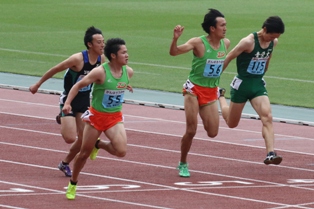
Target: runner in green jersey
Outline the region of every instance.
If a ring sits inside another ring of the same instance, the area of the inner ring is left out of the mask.
[[[177,46],[177,40],[182,35],[184,28],[180,25],[175,26],[172,41],[170,48],[170,55],[175,56],[192,51],[193,53],[192,67],[188,79],[183,85],[184,105],[186,117],[186,130],[181,140],[181,155],[179,164],[177,168],[179,169],[179,176],[184,177],[190,177],[190,173],[188,169],[187,156],[192,144],[192,141],[196,133],[198,122],[198,113],[202,119],[203,124],[208,136],[212,138],[218,134],[219,122],[219,115],[217,101],[219,92],[218,91],[219,80],[223,69],[223,64],[230,42],[225,36],[226,32],[226,21],[222,13],[215,9],[209,9],[209,12],[204,16],[204,20],[202,24],[202,28],[208,34],[198,37],[193,37],[184,44]]]
[[[260,31],[249,34],[248,36],[240,40],[240,41],[228,54],[225,60],[224,69],[227,67],[231,60],[237,57],[237,70],[238,74],[231,83],[231,101],[229,107],[223,95],[219,99],[223,117],[230,128],[236,127],[239,123],[243,109],[247,101],[249,100],[252,106],[259,116],[262,123],[262,135],[264,139],[266,148],[266,157],[264,161],[265,165],[272,164],[280,164],[282,160],[282,157],[277,155],[274,149],[274,133],[273,129],[271,107],[266,88],[266,84],[263,77],[268,68],[274,47],[277,45],[279,36],[284,33],[284,24],[280,17],[276,16],[271,16],[264,22]]]
[[[109,62],[95,68],[86,76],[72,87],[64,104],[63,111],[66,114],[71,111],[71,102],[78,93],[80,89],[93,83],[91,107],[83,114],[82,119],[86,122],[84,130],[81,149],[75,159],[73,171],[66,194],[67,199],[75,199],[76,189],[76,185],[80,171],[84,166],[88,158],[94,149],[95,142],[99,148],[105,149],[110,154],[120,157],[124,157],[126,153],[127,143],[127,137],[123,122],[123,116],[121,111],[123,99],[124,91],[128,89],[132,91],[128,85],[129,81],[133,74],[133,69],[127,66],[128,58],[127,47],[126,49],[125,41],[119,38],[115,38],[113,39],[108,39],[105,46],[105,56],[108,58]],[[106,142],[98,140],[98,138],[103,131],[110,142]]]

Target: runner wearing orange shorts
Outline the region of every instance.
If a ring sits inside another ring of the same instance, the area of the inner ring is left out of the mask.
[[[111,154],[119,157],[123,157],[126,155],[127,147],[127,137],[123,122],[122,109],[122,104],[124,100],[124,94],[125,90],[133,91],[129,84],[129,80],[133,74],[133,70],[128,65],[127,67],[128,57],[127,49],[125,45],[125,41],[119,38],[112,39],[108,39],[105,46],[105,55],[109,61],[94,69],[79,82],[72,87],[63,108],[65,114],[71,111],[71,102],[81,88],[90,84],[93,83],[91,107],[82,116],[82,118],[86,123],[83,134],[83,139],[81,149],[75,159],[72,175],[67,189],[66,196],[69,199],[75,199],[77,182],[79,174],[85,164],[87,159],[94,151],[97,152],[99,147],[100,148],[104,149]],[[105,141],[97,140],[103,131],[109,141]],[[95,148],[95,142],[97,148]]]
[[[175,26],[173,33],[173,37],[170,49],[170,55],[175,56],[192,51],[193,53],[192,67],[188,79],[183,85],[184,105],[186,120],[186,129],[181,141],[181,155],[179,163],[177,167],[179,171],[179,176],[184,177],[190,177],[190,173],[188,169],[187,159],[188,153],[191,147],[193,138],[195,136],[198,124],[198,113],[202,120],[203,124],[208,136],[212,138],[218,134],[219,122],[219,115],[217,102],[216,102],[219,96],[219,89],[218,87],[225,57],[227,53],[227,49],[231,42],[225,37],[226,31],[226,21],[222,13],[215,9],[210,9],[208,13],[204,15],[204,20],[202,24],[202,28],[207,34],[189,39],[186,43],[178,46],[177,43],[178,38],[182,35],[184,28],[180,25]]]

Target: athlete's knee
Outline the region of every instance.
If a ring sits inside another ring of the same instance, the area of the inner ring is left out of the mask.
[[[65,135],[62,135],[64,140],[67,144],[72,144],[74,141],[75,143],[76,137],[69,137]]]
[[[119,149],[121,150],[116,150],[115,153],[116,156],[121,158],[126,156],[127,150],[125,149]]]
[[[261,120],[264,125],[272,124],[272,122],[273,118],[271,113],[270,113],[260,116]]]
[[[70,152],[74,153],[78,153],[80,150],[81,146],[81,142],[79,142],[78,140],[74,142],[70,148]]]
[[[218,135],[218,131],[213,132],[211,131],[212,132],[208,131],[207,133],[208,137],[213,138],[217,136]]]
[[[116,155],[117,157],[121,157],[121,158],[126,156],[126,151],[122,151],[124,152],[117,152]]]
[[[61,129],[61,134],[63,138],[66,143],[71,144],[76,141],[77,137],[76,133],[71,131],[66,131],[64,128],[62,131]]]
[[[227,123],[228,127],[231,128],[236,128],[238,125],[238,123]]]
[[[87,160],[90,155],[90,152],[86,151],[83,149],[82,151],[81,149],[77,156],[77,158],[81,160],[82,161]]]
[[[196,132],[197,128],[193,126],[187,126],[187,128],[185,134],[188,138],[193,138],[196,134]]]

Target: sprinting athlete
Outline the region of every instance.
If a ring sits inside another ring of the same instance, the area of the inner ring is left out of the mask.
[[[104,49],[104,38],[101,30],[100,30],[92,26],[86,30],[84,38],[84,43],[87,49],[81,52],[75,53],[46,72],[37,83],[29,87],[29,90],[34,94],[38,91],[39,87],[47,80],[55,75],[55,74],[66,70],[64,77],[64,90],[60,97],[60,110],[62,110],[65,101],[70,90],[73,85],[85,77],[92,69],[105,62]],[[66,176],[71,177],[72,173],[69,164],[80,150],[82,140],[82,136],[85,123],[81,119],[82,114],[87,110],[90,105],[90,99],[91,85],[78,90],[79,92],[72,102],[72,111],[66,114],[61,114],[61,134],[66,143],[72,144],[68,154],[59,164],[58,167]]]
[[[264,161],[265,165],[272,164],[277,165],[281,163],[282,157],[277,155],[274,149],[274,133],[273,129],[271,107],[266,88],[266,84],[263,78],[264,75],[268,69],[270,60],[273,52],[273,48],[277,45],[279,36],[284,33],[285,27],[281,18],[277,16],[271,16],[262,24],[262,29],[257,32],[252,33],[240,40],[240,41],[228,54],[225,60],[224,69],[227,67],[231,60],[236,58],[236,63],[238,75],[233,80],[230,85],[231,87],[231,101],[229,107],[223,95],[225,90],[223,89],[221,96],[219,99],[223,117],[229,127],[232,128],[236,127],[239,123],[243,109],[247,101],[249,100],[252,106],[259,116],[262,123],[262,135],[264,139],[266,148],[266,157]]]
[[[127,137],[123,122],[122,107],[125,90],[131,90],[129,84],[129,80],[133,75],[133,69],[126,65],[129,57],[128,55],[125,41],[119,38],[107,39],[105,50],[105,54],[109,61],[96,68],[80,81],[73,86],[68,94],[68,98],[64,104],[63,111],[66,114],[70,113],[72,109],[71,105],[73,100],[78,93],[80,89],[93,83],[91,107],[82,116],[83,120],[86,122],[83,134],[83,139],[81,149],[77,155],[74,162],[73,173],[67,188],[66,195],[67,199],[75,199],[76,193],[76,187],[79,174],[85,164],[87,159],[95,148],[95,143],[97,143],[97,147],[104,149],[109,153],[118,157],[123,157],[126,155],[127,147]],[[109,143],[97,139],[103,131],[109,140]]]
[[[184,177],[190,177],[190,173],[188,169],[187,156],[192,144],[192,141],[196,133],[198,122],[198,113],[203,121],[204,128],[207,132],[207,135],[212,138],[218,134],[219,122],[219,117],[217,101],[219,94],[219,89],[218,87],[225,57],[230,43],[229,39],[225,38],[226,30],[226,21],[223,14],[219,11],[215,9],[210,9],[208,13],[204,16],[204,20],[202,24],[202,28],[208,34],[198,37],[192,38],[182,45],[177,46],[177,40],[182,35],[184,28],[180,25],[175,26],[172,41],[170,48],[170,55],[174,56],[193,51],[192,69],[191,70],[188,79],[183,85],[184,105],[186,120],[186,130],[181,141],[181,154],[180,161],[177,167],[179,171],[179,176]]]

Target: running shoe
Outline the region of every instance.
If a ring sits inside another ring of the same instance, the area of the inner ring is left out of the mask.
[[[74,200],[76,195],[76,185],[72,185],[70,181],[67,188],[66,195],[67,199],[72,200]]]
[[[224,88],[219,88],[219,97],[224,97],[224,95],[226,91]]]
[[[63,172],[65,175],[65,176],[70,177],[72,176],[72,173],[70,168],[69,165],[62,164],[64,163],[61,161],[58,166],[59,170]]]
[[[90,155],[90,159],[93,160],[95,160],[98,154],[99,148],[96,148],[95,145]],[[96,146],[97,141],[95,144]],[[100,140],[100,138],[97,139]]]
[[[275,152],[269,152],[266,157],[264,161],[264,162],[266,165],[273,164],[277,165],[281,163],[282,159],[282,157],[277,155]]]
[[[177,168],[179,171],[179,176],[182,177],[190,177],[190,174],[188,169],[188,165],[187,163],[183,163],[179,162],[179,166],[178,164]]]

